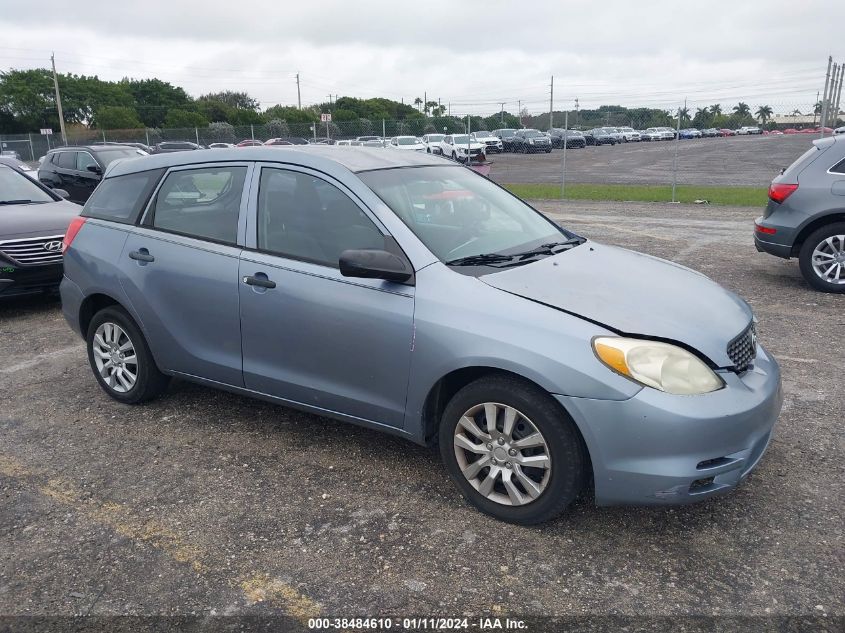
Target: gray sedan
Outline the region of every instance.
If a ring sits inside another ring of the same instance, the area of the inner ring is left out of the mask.
[[[560,514],[578,494],[590,487],[598,503],[687,503],[723,494],[743,481],[763,456],[781,407],[780,371],[775,360],[758,344],[752,311],[745,301],[698,273],[665,261],[594,242],[555,224],[520,199],[464,166],[421,153],[334,147],[312,147],[295,150],[256,148],[179,153],[123,161],[113,166],[68,233],[62,294],[65,318],[85,339],[94,377],[111,398],[130,405],[161,395],[173,376],[383,431],[423,444],[438,442],[445,466],[467,501],[496,518],[520,524],[538,523]]]

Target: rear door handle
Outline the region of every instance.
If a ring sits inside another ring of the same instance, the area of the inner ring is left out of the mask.
[[[150,263],[155,261],[155,259],[147,250],[142,248],[142,249],[135,251],[131,251],[128,255],[130,259],[136,260],[140,262]]]
[[[276,287],[276,283],[274,281],[270,280],[265,277],[251,276],[243,276],[243,283],[248,285],[255,286],[263,288],[272,289]]]

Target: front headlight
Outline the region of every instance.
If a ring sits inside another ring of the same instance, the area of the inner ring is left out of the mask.
[[[529,139],[529,144],[534,144],[534,139]]]
[[[464,148],[458,148],[458,153],[464,154],[468,151]]]
[[[598,358],[611,369],[643,385],[676,395],[691,395],[708,393],[722,388],[725,384],[710,368],[695,355],[680,347],[662,342],[618,337],[599,337],[593,340],[593,348]]]

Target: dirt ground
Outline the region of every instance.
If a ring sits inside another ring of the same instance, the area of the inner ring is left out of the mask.
[[[786,402],[767,454],[749,480],[726,498],[678,508],[596,507],[582,500],[552,524],[525,529],[493,521],[464,503],[439,463],[436,451],[370,431],[183,382],[173,383],[166,396],[145,406],[127,407],[107,398],[88,369],[83,343],[66,326],[56,300],[32,299],[0,303],[0,612],[0,629],[18,630],[31,620],[8,620],[9,616],[135,615],[200,617],[278,615],[275,625],[305,628],[313,616],[669,616],[661,630],[679,630],[683,616],[748,617],[744,630],[766,630],[774,616],[816,617],[803,630],[833,630],[843,624],[845,587],[845,463],[842,458],[845,405],[845,297],[813,292],[799,275],[797,263],[756,253],[751,237],[756,209],[647,204],[537,202],[538,206],[568,227],[590,238],[639,250],[698,269],[749,300],[759,319],[760,342],[782,363]],[[649,147],[600,148],[583,153],[649,152]],[[783,139],[753,139],[746,143],[775,147]],[[45,629],[64,630],[66,626],[47,619]],[[528,631],[553,630],[539,623]]]

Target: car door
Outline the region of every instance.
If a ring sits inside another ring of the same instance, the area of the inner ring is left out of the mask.
[[[74,151],[58,152],[54,157],[53,162],[53,177],[57,183],[51,186],[64,189],[68,192],[70,201],[78,202],[81,198],[81,193],[78,188],[78,182],[76,178],[76,158],[77,152]]]
[[[164,369],[235,386],[242,386],[240,323],[238,300],[238,271],[246,203],[246,186],[253,167],[247,163],[221,163],[201,166],[183,166],[169,170],[149,204],[141,224],[133,229],[124,246],[120,265],[123,287],[140,319],[157,361]]]
[[[247,388],[313,408],[402,428],[413,334],[414,287],[381,280],[343,277],[338,268],[339,253],[350,248],[383,248],[395,242],[353,194],[335,179],[303,168],[262,165],[254,180],[247,233],[247,249],[242,252],[239,278],[244,379]]]
[[[80,196],[80,201],[86,201],[101,180],[103,171],[102,165],[96,160],[92,154],[86,151],[78,151],[76,157],[76,186]]]

